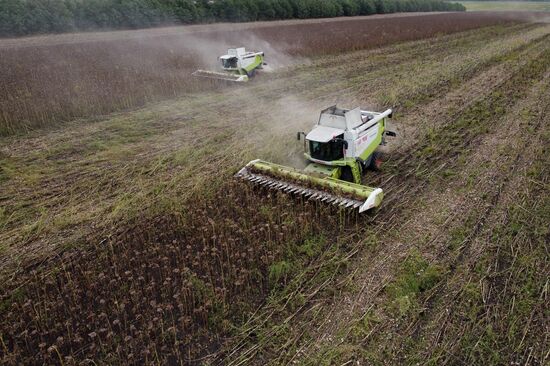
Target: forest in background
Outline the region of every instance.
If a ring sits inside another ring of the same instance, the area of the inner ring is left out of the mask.
[[[393,13],[398,12],[459,11],[464,11],[465,7],[461,4],[437,0],[215,0],[36,0],[0,0],[0,36],[18,36],[43,33],[57,33],[86,30],[111,29],[129,29],[153,27],[165,25],[222,22],[241,22],[267,20],[319,18]]]

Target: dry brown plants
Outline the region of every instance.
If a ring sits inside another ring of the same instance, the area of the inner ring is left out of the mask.
[[[74,364],[87,358],[98,359],[113,364],[129,361],[133,363],[170,362],[177,360],[189,362],[224,340],[220,336],[230,334],[234,321],[244,310],[252,312],[273,287],[284,280],[290,269],[284,268],[277,272],[277,264],[288,256],[288,251],[296,251],[296,245],[309,238],[317,240],[323,233],[335,235],[344,223],[338,223],[338,215],[326,214],[328,210],[311,203],[299,204],[280,194],[266,194],[231,183],[211,199],[199,201],[183,215],[165,217],[120,230],[109,239],[96,244],[93,250],[83,250],[61,262],[54,276],[34,272],[29,275],[30,283],[23,289],[11,289],[18,301],[13,302],[3,298],[4,316],[0,332],[4,349],[3,361],[14,363]]]
[[[0,136],[56,124],[76,118],[94,116],[143,105],[148,102],[219,87],[219,83],[195,79],[190,75],[196,68],[217,67],[216,58],[230,45],[240,44],[266,51],[266,61],[288,67],[291,57],[331,54],[344,50],[355,50],[475,28],[509,21],[509,15],[454,13],[442,15],[416,15],[313,23],[305,24],[293,23],[246,29],[209,30],[207,25],[199,31],[163,35],[154,30],[141,32],[139,37],[126,37],[124,32],[109,34],[89,40],[78,36],[73,40],[63,38],[48,40],[32,38],[0,42]]]

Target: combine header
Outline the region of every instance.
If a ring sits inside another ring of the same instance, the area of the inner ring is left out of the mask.
[[[219,57],[223,72],[200,70],[195,71],[192,75],[196,76],[236,82],[245,82],[255,75],[257,69],[261,69],[264,64],[264,52],[248,52],[243,48],[236,48],[228,50],[227,54]]]
[[[391,118],[392,112],[391,108],[381,113],[361,110],[357,108],[352,110],[342,109],[332,106],[322,111],[318,122],[307,135],[303,131],[297,134],[298,141],[304,136],[305,158],[311,162],[303,171],[297,169],[259,160],[254,160],[250,162],[236,174],[236,177],[270,188],[280,190],[292,194],[300,194],[307,198],[358,210],[362,212],[379,206],[383,198],[383,189],[362,185],[362,174],[365,169],[378,169],[380,164],[377,148],[385,143],[385,135],[395,136],[395,132],[386,130],[386,118]]]

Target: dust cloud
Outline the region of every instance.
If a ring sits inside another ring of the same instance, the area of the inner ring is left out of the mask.
[[[285,165],[301,168],[305,167],[303,140],[297,142],[297,132],[308,132],[318,120],[320,111],[325,105],[320,102],[310,101],[296,94],[285,92],[278,93],[280,84],[277,79],[273,79],[262,85],[259,80],[253,84],[236,85],[228,90],[227,97],[232,99],[236,103],[246,100],[246,105],[242,107],[236,107],[224,115],[228,123],[236,128],[238,134],[236,141],[239,150],[245,152],[245,157],[253,159],[258,158]]]
[[[245,32],[228,33],[215,35],[209,34],[204,35],[198,34],[194,34],[184,35],[178,42],[181,46],[180,50],[184,52],[182,56],[192,57],[198,65],[203,65],[208,68],[219,69],[219,62],[218,57],[226,53],[229,48],[245,47],[247,51],[264,52],[267,65],[268,63],[267,71],[272,71],[298,63],[302,63],[307,59],[303,58],[292,57],[283,50],[287,48],[284,44],[274,45],[267,41],[262,39],[251,33]]]
[[[236,85],[228,90],[227,98],[234,98],[234,100],[246,101],[246,108],[240,108],[231,112],[232,115],[238,115],[236,123],[241,125],[246,134],[245,148],[258,154],[258,158],[269,159],[275,162],[300,168],[306,166],[303,157],[303,144],[295,139],[298,131],[308,131],[317,121],[322,105],[307,101],[298,95],[290,94],[286,91],[281,95],[270,91],[270,82],[278,79],[266,80],[267,84],[260,84],[261,93],[257,87],[263,80],[241,85]],[[272,73],[293,65],[307,63],[308,58],[292,56],[283,51],[289,46],[281,43],[273,44],[249,32],[225,32],[221,34],[185,34],[176,43],[172,42],[164,45],[165,51],[177,53],[183,57],[192,57],[195,61],[197,68],[207,69],[216,71],[220,69],[218,57],[226,53],[228,48],[244,47],[249,51],[264,51],[266,64],[260,73]]]

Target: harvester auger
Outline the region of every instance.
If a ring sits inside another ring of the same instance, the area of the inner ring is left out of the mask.
[[[386,119],[392,117],[392,110],[389,109],[381,113],[362,110],[358,108],[352,110],[342,109],[332,106],[322,111],[318,122],[309,133],[299,132],[297,136],[299,141],[304,136],[304,156],[311,163],[302,171],[297,169],[259,160],[252,160],[234,176],[259,185],[293,194],[300,194],[307,198],[358,210],[362,212],[379,206],[383,198],[383,189],[362,185],[362,171],[369,168],[377,170],[380,162],[378,155],[377,148],[385,143],[385,136],[396,136],[395,132],[387,130]]]
[[[255,75],[257,69],[262,69],[265,64],[264,59],[264,52],[248,52],[243,48],[228,49],[227,54],[219,57],[221,64],[222,72],[203,70],[196,70],[192,75],[196,76],[236,82],[245,82]]]

